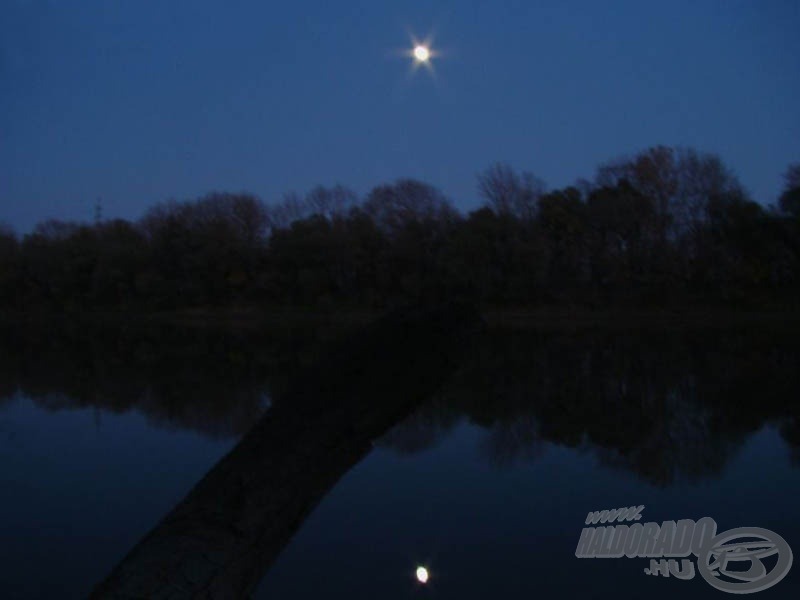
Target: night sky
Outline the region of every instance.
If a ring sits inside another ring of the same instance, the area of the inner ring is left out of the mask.
[[[244,2],[111,0],[77,1],[0,0],[0,219],[24,234],[45,217],[91,221],[97,198],[102,198],[104,217],[139,218],[147,207],[169,198],[190,199],[212,191],[248,191],[275,203],[288,191],[306,192],[315,185],[343,183],[363,195],[374,185],[410,176],[440,187],[462,211],[478,206],[476,174],[498,160],[532,172],[555,188],[592,176],[599,163],[657,144],[692,146],[722,156],[758,202],[775,203],[787,164],[800,160],[800,3],[795,0],[628,2],[376,2]],[[411,38],[432,39],[433,69],[411,69]]]

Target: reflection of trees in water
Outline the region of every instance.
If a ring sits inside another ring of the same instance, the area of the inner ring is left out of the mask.
[[[0,374],[0,407],[7,403],[11,402],[14,398],[17,392],[17,386],[16,382],[6,378],[5,374]]]
[[[678,479],[695,481],[719,475],[727,462],[732,458],[746,437],[744,433],[732,431],[712,431],[709,426],[710,414],[707,407],[701,404],[694,404],[677,394],[667,395],[669,410],[658,414],[658,418],[653,420],[648,436],[624,453],[612,447],[594,448],[600,464],[632,471],[645,476],[651,483],[667,485]]]
[[[790,460],[793,465],[800,466],[800,416],[796,415],[782,422],[780,426],[780,430],[781,436],[789,443]]]
[[[432,401],[384,435],[376,444],[407,454],[433,448],[463,417],[486,430],[480,449],[493,465],[506,466],[520,460],[536,460],[549,442],[592,452],[602,464],[631,471],[655,484],[666,485],[679,479],[696,480],[719,474],[750,434],[773,422],[789,445],[795,465],[800,463],[798,413],[800,351],[792,333],[719,330],[554,332],[514,330],[486,332],[449,385]],[[216,437],[242,435],[263,412],[266,398],[280,399],[292,375],[313,358],[325,339],[316,328],[251,333],[159,327],[125,327],[55,330],[51,328],[4,329],[0,334],[0,404],[10,400],[18,391],[49,411],[95,406],[116,413],[138,410],[157,426],[193,430]]]
[[[694,481],[719,474],[748,437],[768,422],[784,423],[781,431],[796,457],[800,445],[794,401],[800,386],[796,369],[800,352],[791,335],[742,331],[683,330],[672,332],[648,332],[603,331],[570,334],[535,331],[489,332],[447,393],[453,412],[464,412],[470,420],[488,431],[481,448],[493,464],[501,466],[538,457],[547,442],[591,451],[602,464],[629,470],[655,484],[667,485],[677,480]],[[444,435],[446,427],[428,427],[428,431]]]
[[[499,421],[491,426],[486,437],[481,441],[481,449],[493,466],[500,468],[510,467],[517,462],[533,462],[543,454],[545,449],[545,442],[540,436],[538,419],[532,414],[524,414],[515,419]]]
[[[263,412],[271,398],[280,396],[292,374],[313,358],[314,350],[325,338],[317,330],[297,328],[246,332],[180,327],[161,324],[125,324],[76,326],[66,323],[56,328],[41,323],[25,327],[0,326],[0,403],[10,400],[17,391],[44,409],[52,411],[92,407],[118,414],[138,410],[154,425],[174,429],[189,429],[214,437],[238,436],[247,431]]]
[[[149,422],[161,427],[177,430],[191,429],[215,438],[222,438],[241,435],[249,429],[263,412],[266,406],[266,396],[256,386],[243,388],[230,387],[224,390],[206,389],[204,398],[199,401],[195,395],[194,401],[184,402],[173,396],[174,401],[170,402],[168,396],[148,387],[136,406],[147,418]],[[215,391],[220,392],[215,396]]]
[[[441,395],[437,396],[411,415],[393,427],[376,441],[375,445],[381,447],[388,447],[402,455],[407,455],[431,449],[436,446],[457,423],[461,417],[449,400]]]

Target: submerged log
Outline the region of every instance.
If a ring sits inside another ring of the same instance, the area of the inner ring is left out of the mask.
[[[277,402],[229,454],[222,458],[168,515],[146,535],[94,590],[90,598],[109,599],[247,598],[311,511],[342,476],[371,450],[373,441],[435,393],[450,375],[469,335],[480,322],[476,312],[467,307],[451,306],[390,314],[343,343],[337,344]]]

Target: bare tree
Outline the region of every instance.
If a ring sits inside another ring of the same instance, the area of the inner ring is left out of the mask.
[[[268,207],[267,212],[267,221],[270,229],[286,229],[294,222],[310,216],[312,213],[308,204],[300,195],[295,192],[289,192],[283,195],[282,201],[279,204]]]
[[[318,214],[330,220],[345,215],[349,209],[356,205],[357,201],[357,195],[351,190],[339,184],[329,188],[322,186],[318,186],[314,188],[306,195],[305,202],[314,214]]]
[[[787,169],[784,175],[786,187],[786,189],[791,189],[800,188],[800,163],[792,163]]]
[[[538,200],[546,192],[546,186],[543,181],[529,172],[517,173],[507,163],[496,163],[478,175],[478,187],[480,195],[486,199],[489,206],[496,214],[510,214],[525,220],[529,220],[535,217]]]
[[[79,224],[72,222],[67,222],[56,219],[48,219],[37,224],[32,233],[32,237],[37,238],[43,238],[49,241],[62,241],[74,235],[80,228]]]
[[[640,193],[651,199],[655,204],[657,219],[656,223],[663,238],[668,234],[677,235],[693,230],[701,223],[707,220],[709,203],[726,197],[745,198],[746,193],[736,177],[715,154],[702,153],[692,148],[657,146],[645,150],[632,157],[626,157],[604,164],[598,169],[595,181],[598,187],[613,187],[625,180]]]
[[[365,212],[370,215],[379,227],[390,234],[398,231],[411,221],[444,221],[454,219],[457,214],[448,199],[436,188],[428,184],[412,179],[401,179],[392,184],[378,186],[370,192],[364,205]]]
[[[800,216],[800,163],[794,163],[789,166],[784,174],[785,182],[785,187],[783,192],[780,197],[779,204],[782,211],[790,215],[796,216]]]

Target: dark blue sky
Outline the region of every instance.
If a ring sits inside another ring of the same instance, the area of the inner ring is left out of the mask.
[[[0,219],[24,233],[44,217],[91,220],[96,197],[102,197],[105,217],[137,218],[153,203],[169,198],[191,198],[212,191],[251,191],[267,201],[278,201],[285,191],[305,192],[316,184],[344,183],[362,194],[377,184],[409,175],[440,187],[462,210],[477,206],[475,174],[497,160],[531,171],[555,188],[592,175],[599,163],[655,144],[684,145],[719,154],[760,202],[775,202],[787,163],[800,160],[800,3],[794,0],[630,2],[376,2],[208,2],[0,0]],[[435,77],[422,68],[410,77],[409,60],[398,53],[410,45],[410,33],[422,38],[435,33]]]

